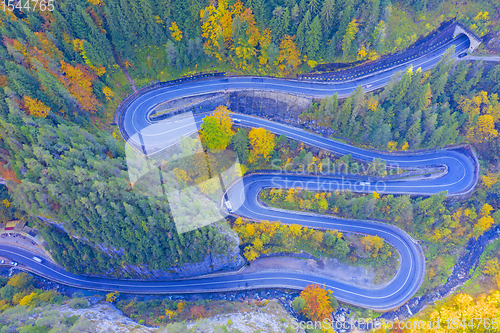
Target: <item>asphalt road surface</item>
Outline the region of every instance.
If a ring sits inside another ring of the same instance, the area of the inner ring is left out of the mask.
[[[272,209],[264,206],[258,200],[258,194],[263,188],[274,187],[290,188],[299,186],[304,189],[325,191],[348,189],[354,192],[369,192],[426,195],[448,190],[448,195],[460,195],[471,191],[477,182],[478,162],[467,148],[434,151],[417,154],[388,154],[358,148],[291,127],[259,118],[243,115],[233,115],[239,126],[264,127],[279,135],[283,134],[299,141],[340,154],[351,154],[354,158],[367,161],[379,158],[394,166],[411,167],[446,166],[447,171],[443,177],[420,180],[392,181],[388,180],[378,181],[368,177],[362,178],[345,175],[328,175],[310,176],[281,173],[248,175],[238,181],[226,192],[237,215],[256,220],[280,220],[284,223],[296,223],[307,227],[331,229],[380,236],[396,248],[401,257],[400,269],[392,281],[379,289],[365,289],[323,277],[299,273],[277,272],[267,272],[193,278],[180,280],[156,281],[122,280],[76,276],[47,262],[38,263],[32,259],[33,255],[21,249],[0,245],[0,255],[13,259],[38,274],[60,283],[86,289],[152,294],[169,293],[192,293],[259,288],[272,288],[287,287],[302,290],[307,284],[317,283],[331,289],[339,300],[352,304],[380,311],[387,311],[403,305],[417,292],[425,275],[425,257],[420,245],[401,229],[387,224],[372,221],[340,219],[322,215]],[[188,96],[231,90],[252,89],[304,94],[316,97],[321,97],[338,93],[340,97],[349,96],[360,84],[372,90],[385,86],[394,74],[411,65],[415,68],[429,69],[436,65],[451,44],[455,46],[455,56],[468,49],[469,41],[466,36],[460,35],[449,43],[423,57],[399,64],[385,71],[341,83],[316,83],[270,78],[244,77],[233,77],[190,82],[168,87],[145,93],[132,102],[124,115],[124,120],[120,128],[125,137],[130,137],[129,143],[150,157],[199,128],[203,115],[183,117],[154,122],[148,117],[153,107],[165,101]]]
[[[500,56],[467,56],[458,60],[478,60],[494,62],[500,62]]]
[[[324,97],[338,93],[339,98],[349,96],[357,87],[364,86],[366,91],[376,90],[388,84],[396,73],[406,70],[410,65],[415,69],[427,70],[435,66],[444,54],[451,46],[455,46],[455,56],[466,50],[470,44],[468,37],[461,35],[447,43],[424,56],[411,60],[406,63],[395,64],[384,71],[370,74],[353,80],[346,80],[341,83],[330,83],[255,77],[231,77],[211,79],[199,81],[191,81],[174,86],[165,87],[142,94],[132,102],[123,116],[123,123],[119,124],[123,136],[129,138],[128,143],[149,155],[162,148],[175,138],[184,133],[186,124],[180,121],[176,127],[179,131],[167,133],[165,129],[172,120],[168,118],[164,121],[154,122],[148,117],[155,106],[163,102],[184,97],[235,90],[263,90],[306,95],[316,97]]]

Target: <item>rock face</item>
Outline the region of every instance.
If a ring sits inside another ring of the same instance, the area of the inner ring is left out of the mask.
[[[307,97],[294,94],[288,94],[269,91],[258,91],[253,90],[249,91],[239,91],[230,93],[230,103],[229,108],[234,112],[245,114],[258,116],[275,120],[289,122],[294,122],[302,112],[303,113],[312,102],[312,98]],[[273,112],[269,114],[269,110],[273,110]]]
[[[244,264],[244,259],[240,256],[238,246],[237,246],[226,255],[218,255],[208,254],[203,261],[195,263],[188,263],[181,266],[173,267],[168,271],[160,270],[150,270],[146,267],[142,267],[131,265],[124,266],[122,273],[127,273],[132,276],[149,279],[172,279],[190,277],[213,273],[232,271],[241,268]]]
[[[234,91],[196,96],[196,101],[187,100],[189,101],[180,100],[187,105],[181,106],[177,109],[167,109],[170,110],[154,119],[159,120],[179,114],[190,112],[197,114],[213,111],[218,105],[224,105],[234,112],[262,117],[282,122],[292,123],[296,123],[298,118],[311,104],[312,98],[305,96],[294,94],[288,94],[269,91],[250,90]],[[273,114],[268,111],[273,109]]]
[[[484,39],[485,39],[484,44],[485,42],[485,46],[489,51],[496,52],[500,52],[500,32],[497,32],[493,33],[486,35]]]
[[[83,328],[80,332],[99,332],[122,333],[134,332],[139,333],[148,333],[157,332],[157,329],[140,325],[129,318],[124,316],[122,312],[109,303],[106,302],[102,302],[85,309],[72,309],[65,305],[55,310],[62,316],[71,316],[76,315],[80,316],[79,323],[77,323],[72,331],[76,332]]]
[[[300,329],[292,329],[298,326],[295,320],[276,299],[268,302],[263,302],[259,305],[254,304],[250,307],[250,311],[242,313],[237,312],[200,319],[193,321],[175,323],[154,327],[141,325],[126,316],[112,304],[102,301],[92,302],[88,297],[79,299],[73,299],[62,305],[49,305],[32,309],[21,307],[11,308],[2,314],[3,332],[18,332],[22,329],[42,326],[51,328],[50,332],[85,333],[156,333],[189,332],[194,333],[237,332],[252,333],[261,332],[289,333],[287,332],[305,333]],[[68,325],[68,319],[75,319],[72,323]],[[81,304],[76,308],[75,303]]]
[[[235,232],[231,230],[225,222],[215,225],[219,233],[224,234],[226,238],[231,244],[227,252],[221,255],[210,253],[201,261],[196,263],[187,263],[181,266],[172,267],[169,271],[159,270],[150,270],[146,267],[141,267],[128,265],[124,270],[133,275],[149,278],[162,278],[166,279],[190,277],[195,276],[219,272],[230,271],[239,269],[244,265],[244,261],[240,254],[239,244],[240,242],[239,238]]]
[[[221,271],[236,270],[240,268],[244,264],[244,260],[239,254],[239,247],[236,245],[231,252],[226,255],[214,255],[210,254],[206,256],[202,262],[186,264],[182,266],[174,268],[174,270],[178,275],[180,277],[187,277],[211,273]]]
[[[313,101],[310,97],[293,94],[288,94],[269,91],[239,91],[229,93],[229,102],[227,105],[232,111],[240,113],[259,117],[300,128],[313,131],[317,134],[328,137],[335,136],[335,131],[330,127],[322,126],[315,120],[306,120],[302,119],[301,115],[308,110]]]
[[[22,306],[18,306],[8,309],[1,314],[2,332],[18,332],[22,331],[41,332],[53,332],[76,333],[126,333],[130,332],[139,333],[149,333],[158,332],[157,328],[141,325],[127,317],[119,310],[109,303],[100,301],[92,302],[92,300],[83,298],[74,298],[61,305],[49,304],[42,307],[32,308]]]
[[[304,330],[300,329],[295,320],[276,300],[272,300],[263,307],[255,307],[251,312],[241,313],[233,313],[206,318],[186,323],[170,324],[161,329],[157,332],[200,332],[204,333],[227,332],[241,332],[248,333],[267,332],[284,333],[291,332],[304,333]]]

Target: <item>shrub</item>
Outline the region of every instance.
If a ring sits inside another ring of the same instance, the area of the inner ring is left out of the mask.
[[[63,317],[61,320],[61,322],[65,325],[69,327],[73,326],[78,320],[81,317],[77,315],[73,315],[75,316],[67,317]]]
[[[74,298],[70,300],[67,305],[71,308],[76,309],[88,308],[89,306],[89,305],[88,301],[84,298]]]

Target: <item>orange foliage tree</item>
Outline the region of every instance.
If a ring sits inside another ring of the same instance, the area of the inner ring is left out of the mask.
[[[306,301],[306,306],[300,311],[309,318],[314,321],[321,321],[331,316],[333,310],[330,299],[331,291],[324,288],[318,285],[312,284],[314,285],[308,285],[299,295]]]
[[[79,103],[84,110],[92,113],[96,113],[99,104],[92,90],[93,81],[95,78],[86,68],[80,65],[73,66],[67,63],[63,60],[61,60],[61,69],[65,76],[62,81],[72,95]]]
[[[8,179],[12,180],[17,183],[21,183],[21,180],[18,179],[14,171],[11,170],[7,168],[0,162],[0,178],[2,178],[6,180]],[[0,138],[1,140],[1,136]]]
[[[4,75],[0,75],[0,87],[6,87],[7,83],[8,83],[8,80],[6,76]]]
[[[49,115],[50,108],[40,101],[36,99],[34,99],[29,96],[24,96],[23,98],[24,104],[30,115],[32,115],[39,118],[45,118]]]
[[[198,305],[200,306],[194,306],[190,308],[190,314],[192,319],[199,319],[204,317],[205,313],[205,309],[203,305]]]

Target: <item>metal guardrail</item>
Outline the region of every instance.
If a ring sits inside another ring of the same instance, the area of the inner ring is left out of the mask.
[[[414,44],[413,47],[402,52],[397,53],[385,56],[380,59],[350,68],[334,72],[330,72],[318,74],[304,74],[298,75],[298,79],[303,80],[321,82],[342,81],[349,77],[353,79],[356,77],[375,73],[386,68],[395,63],[402,63],[407,60],[416,58],[423,55],[449,41],[453,39],[453,33],[457,25],[463,26],[456,22],[454,22],[443,28],[439,31],[435,31],[432,35],[424,37],[424,41],[418,45]]]
[[[185,77],[178,79],[169,81],[159,82],[153,83],[142,87],[135,92],[127,96],[118,106],[115,113],[114,121],[119,127],[121,134],[126,142],[130,138],[126,132],[122,130],[123,126],[124,114],[128,108],[135,100],[137,98],[143,94],[156,89],[169,86],[172,86],[195,80],[200,80],[209,78],[224,77],[227,75],[223,72],[218,72],[212,73],[201,74]]]

